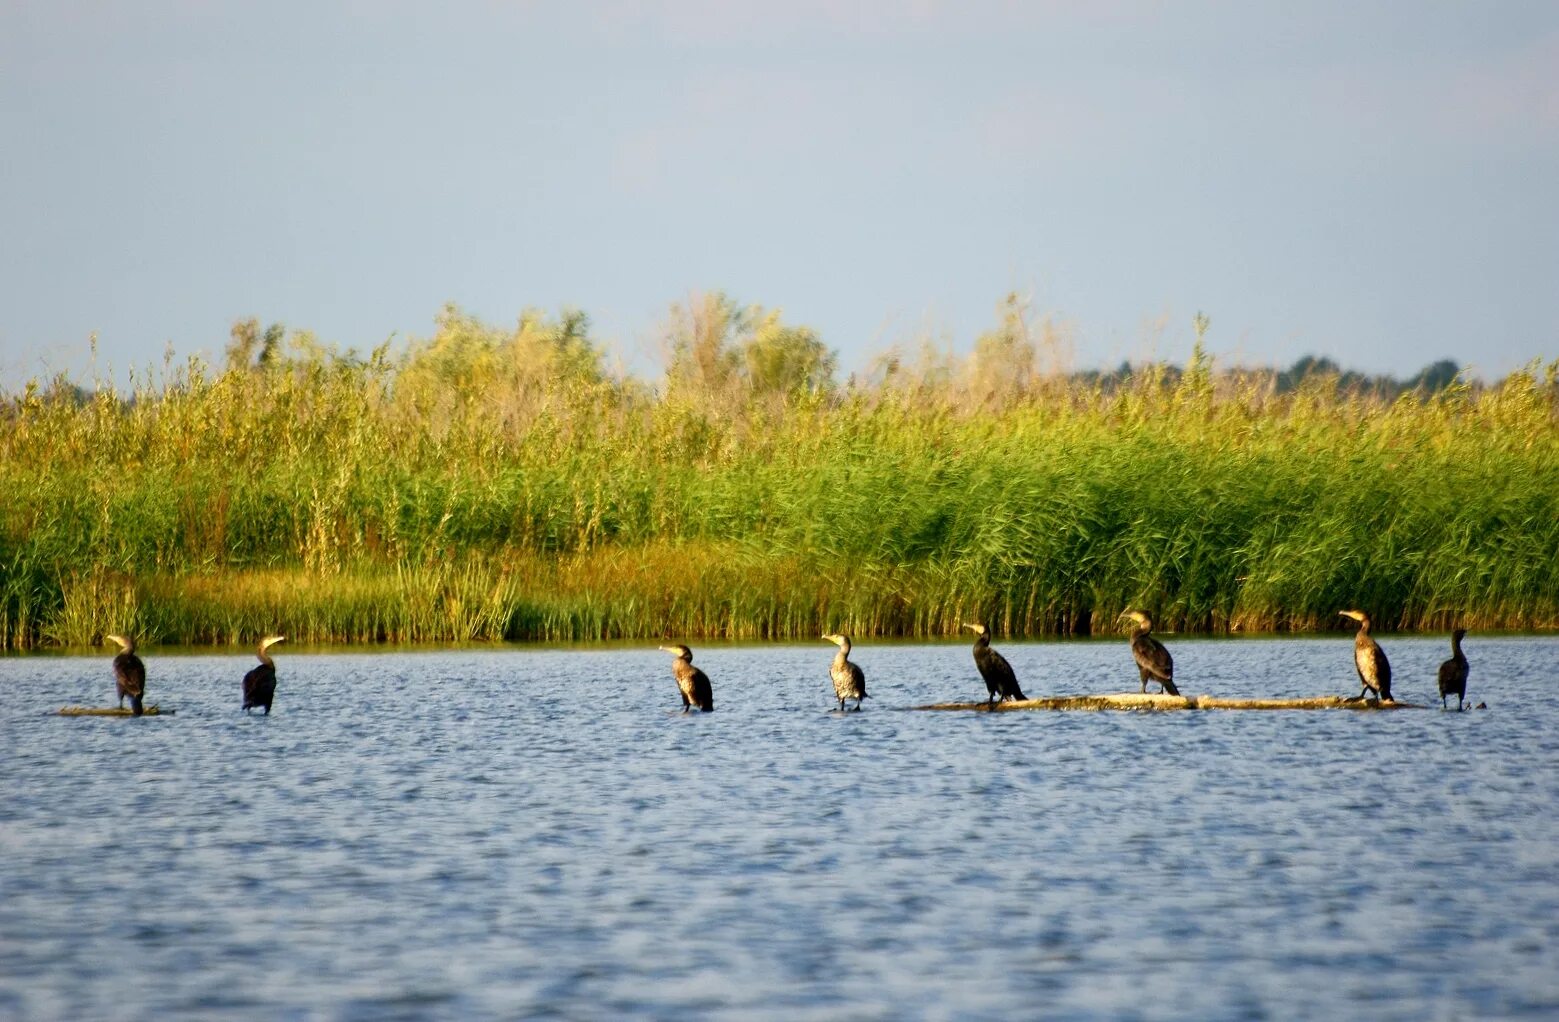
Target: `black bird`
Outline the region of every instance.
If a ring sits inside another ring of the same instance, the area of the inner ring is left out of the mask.
[[[1438,673],[1438,686],[1443,708],[1447,697],[1451,694],[1456,694],[1458,699],[1458,711],[1462,710],[1464,701],[1469,670],[1469,664],[1461,648],[1461,641],[1466,633],[1465,629],[1458,628],[1453,631],[1451,639],[1452,649],[1452,657],[1440,665]]]
[[[1369,613],[1359,610],[1343,610],[1339,614],[1359,622],[1360,626],[1355,638],[1354,661],[1363,687],[1357,698],[1364,698],[1367,693],[1374,691],[1380,701],[1395,702],[1390,689],[1391,671],[1388,659],[1381,648],[1370,635],[1371,621]]]
[[[988,628],[982,623],[967,623],[962,626],[976,632],[976,638],[972,652],[977,667],[988,688],[990,706],[999,701],[1026,699],[1020,688],[1012,668],[1001,654],[990,647]]]
[[[672,671],[681,695],[684,713],[688,713],[695,704],[702,712],[713,712],[712,688],[709,680],[702,670],[692,664],[692,653],[688,646],[676,644],[657,647],[674,655]]]
[[[105,638],[118,644],[121,651],[114,657],[113,664],[119,707],[123,707],[126,696],[130,698],[133,716],[143,715],[143,703],[145,688],[145,666],[136,653],[136,644],[133,638],[108,633]]]
[[[848,660],[852,645],[850,638],[842,634],[826,634],[821,637],[840,647],[831,665],[830,672],[840,711],[846,710],[845,701],[852,698],[857,701],[856,710],[860,711],[862,701],[868,697],[865,687],[864,672],[858,665]]]
[[[258,647],[259,666],[246,673],[242,681],[243,709],[246,714],[253,707],[263,707],[267,716],[270,712],[276,685],[276,672],[274,662],[267,651],[270,646],[286,640],[284,635],[271,635],[262,639]]]
[[[1181,695],[1173,681],[1173,660],[1167,649],[1150,634],[1152,623],[1148,616],[1138,611],[1127,610],[1120,617],[1132,619],[1136,626],[1131,633],[1130,648],[1138,668],[1142,692],[1146,693],[1146,683],[1149,677],[1159,682],[1164,693],[1175,696]]]

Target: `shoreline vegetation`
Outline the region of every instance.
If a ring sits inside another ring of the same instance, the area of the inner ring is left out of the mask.
[[[1165,631],[1215,633],[1336,631],[1339,607],[1368,607],[1380,630],[1547,630],[1559,625],[1559,361],[1480,385],[1437,363],[1406,383],[1345,376],[1328,363],[1305,362],[1288,371],[1220,369],[1203,353],[1204,316],[1190,364],[1068,372],[1066,328],[1010,299],[967,357],[928,348],[882,355],[870,372],[839,382],[833,354],[811,330],[713,293],[674,307],[664,333],[666,375],[654,384],[612,370],[584,315],[525,313],[513,327],[495,327],[448,306],[432,337],[358,356],[250,319],[235,324],[223,368],[192,358],[127,387],[36,380],[0,401],[0,649],[87,645],[115,630],[151,643],[235,645],[274,631],[304,643],[588,642],[634,639],[802,639],[837,630],[858,637],[942,637],[983,618],[999,636],[1115,634],[1122,609],[1145,608]]]

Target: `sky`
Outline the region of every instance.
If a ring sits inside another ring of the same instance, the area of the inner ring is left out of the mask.
[[[280,322],[347,349],[428,336],[446,302],[500,326],[528,309],[580,308],[626,368],[654,372],[671,304],[717,290],[816,330],[848,373],[895,347],[969,350],[1011,292],[1068,329],[1076,369],[1188,356],[1197,311],[1211,317],[1206,343],[1221,364],[1287,364],[1310,353],[1371,373],[1407,374],[1444,357],[1492,380],[1535,358],[1559,358],[1559,5],[1551,2],[1113,2],[617,0],[598,2],[105,2],[0,0],[0,388],[63,371],[81,378],[161,365],[166,351],[219,359],[235,319]]]

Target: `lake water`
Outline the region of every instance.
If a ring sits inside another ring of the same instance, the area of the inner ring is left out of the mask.
[[[271,718],[240,714],[238,682],[253,656],[146,654],[149,699],[178,714],[137,720],[46,716],[61,705],[113,703],[109,656],[0,658],[0,1019],[698,1018],[1473,1019],[1559,1016],[1559,639],[1469,636],[1471,713],[1440,713],[1433,680],[1447,640],[1385,636],[1399,699],[1437,706],[1425,712],[922,713],[909,705],[985,695],[966,645],[858,645],[871,696],[863,713],[831,714],[830,644],[694,647],[714,686],[716,713],[681,716],[668,656],[653,649],[278,653],[279,695]],[[1168,636],[1183,692],[1250,696],[1357,693],[1349,638],[1201,640]],[[1029,695],[1138,689],[1123,641],[1000,643]]]

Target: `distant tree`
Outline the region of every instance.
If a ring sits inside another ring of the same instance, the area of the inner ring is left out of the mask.
[[[228,369],[248,369],[256,364],[256,354],[258,354],[258,365],[269,366],[277,356],[286,331],[282,324],[274,323],[267,327],[262,335],[258,319],[251,317],[234,322],[230,330],[230,339],[225,352],[225,362]]]
[[[402,370],[403,382],[408,388],[441,386],[465,395],[544,390],[596,383],[604,378],[600,350],[589,335],[589,319],[582,311],[566,309],[555,321],[536,309],[525,309],[512,331],[492,326],[449,303],[436,318],[437,331],[430,340],[413,343],[406,354]]]
[[[272,323],[265,331],[261,345],[258,362],[262,366],[269,366],[274,362],[278,355],[281,343],[285,335],[285,327],[279,323]]]
[[[1342,373],[1340,366],[1329,358],[1319,358],[1307,354],[1296,360],[1288,369],[1279,371],[1276,375],[1276,388],[1279,394],[1291,392],[1313,378],[1322,377],[1340,377]]]
[[[1442,359],[1424,367],[1418,374],[1407,382],[1404,389],[1414,389],[1429,393],[1436,393],[1444,390],[1454,383],[1460,372],[1460,367],[1454,360]]]
[[[836,356],[811,328],[791,326],[783,322],[781,310],[767,310],[759,305],[741,307],[722,292],[713,292],[673,306],[667,330],[669,352],[668,379],[672,389],[691,389],[709,394],[736,389],[754,395],[784,396],[833,390]]]
[[[260,342],[259,320],[251,318],[235,321],[230,329],[230,339],[225,352],[226,365],[228,369],[247,369]]]
[[[746,313],[723,293],[717,291],[692,297],[686,304],[673,304],[667,330],[670,352],[667,373],[674,387],[688,386],[705,391],[719,391],[740,371],[740,357],[735,349],[734,338],[746,329]]]
[[[781,321],[779,310],[774,310],[765,315],[742,345],[742,356],[747,384],[754,393],[791,395],[822,392],[832,388],[836,358],[810,327],[789,327]]]
[[[1008,294],[998,308],[1000,320],[996,329],[982,334],[976,339],[968,364],[968,383],[971,395],[975,400],[999,405],[1012,398],[1027,393],[1036,374],[1037,354],[1029,327],[1030,314],[1028,302],[1014,291]]]

